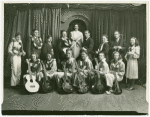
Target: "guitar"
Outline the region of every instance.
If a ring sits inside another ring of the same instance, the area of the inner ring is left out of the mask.
[[[122,93],[122,89],[116,77],[116,73],[114,73],[114,75],[116,79],[115,79],[114,92],[117,96],[118,95]]]
[[[38,83],[36,81],[36,76],[31,73],[30,64],[29,60],[28,59],[26,60],[28,65],[28,69],[29,75],[26,75],[26,79],[27,81],[25,85],[25,87],[28,92],[33,93],[38,92],[40,87]]]
[[[95,75],[95,82],[93,86],[92,84],[92,91],[95,93],[100,94],[104,93],[105,89],[104,90],[104,85],[102,84],[100,75],[99,70],[98,60],[95,58],[95,60],[97,67],[98,67],[95,71],[97,75],[96,77]]]
[[[42,88],[45,93],[48,93],[52,91],[53,90],[53,86],[52,82],[50,82],[48,78],[49,78],[47,75],[45,66],[43,62],[44,61],[41,61],[43,68],[44,78],[43,76]]]
[[[66,64],[65,62],[64,69],[64,73],[62,87],[63,91],[65,91],[67,93],[72,93],[74,91],[72,86],[71,83],[70,79],[68,79],[66,68]]]
[[[78,87],[78,92],[83,94],[88,92],[89,87],[88,86],[85,80],[86,79],[81,76],[79,68],[77,63],[76,61],[77,74],[77,80],[79,84]]]

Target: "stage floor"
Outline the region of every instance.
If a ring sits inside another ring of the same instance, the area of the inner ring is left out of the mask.
[[[146,89],[138,85],[135,86],[135,90],[131,91],[129,91],[125,90],[125,87],[122,83],[123,92],[121,95],[117,95],[111,94],[112,95],[100,94],[91,94],[90,92],[86,94],[59,94],[55,91],[51,93],[45,94],[40,93],[32,94],[27,94],[23,89],[19,88],[15,89],[11,89],[9,86],[4,88],[4,97],[2,106],[2,110],[58,110],[83,111],[136,111],[140,113],[148,113],[148,103],[146,100]]]

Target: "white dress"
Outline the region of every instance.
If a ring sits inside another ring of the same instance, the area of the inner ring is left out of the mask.
[[[71,35],[72,43],[72,48],[73,58],[75,58],[75,59],[79,56],[81,47],[83,42],[83,36],[82,32],[78,31],[72,31],[70,35]],[[78,42],[75,42],[76,41]]]
[[[131,49],[130,53],[128,56],[126,53],[125,57],[127,61],[127,62],[126,77],[130,79],[138,79],[138,61],[137,60],[140,56],[140,47],[138,46],[134,47],[136,46],[130,47]]]
[[[20,41],[16,41],[14,38],[14,41],[10,43],[8,49],[8,53],[11,54],[10,60],[11,64],[11,86],[15,86],[19,84],[20,83],[21,69],[21,55],[17,55],[22,52],[20,52],[21,50],[21,44],[19,43],[22,43],[20,39]]]

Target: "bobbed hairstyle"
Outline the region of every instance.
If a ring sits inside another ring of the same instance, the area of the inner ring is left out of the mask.
[[[131,37],[130,41],[131,39],[135,39],[135,46],[139,46],[139,43],[136,37]],[[131,42],[130,45],[131,47]]]
[[[32,58],[32,55],[36,54],[34,55],[36,55],[36,59],[38,59],[39,55],[35,52],[32,52],[31,56]]]
[[[105,37],[108,39],[108,35],[107,34],[103,34],[102,37],[104,36]]]
[[[21,37],[21,33],[19,32],[18,31],[15,35],[15,37],[16,37],[20,35]]]
[[[114,51],[112,55],[114,61],[114,56],[115,54],[119,54],[119,56],[118,60],[121,60],[122,58],[121,54],[117,51]]]
[[[100,54],[103,54],[105,58],[105,53],[103,52],[99,52],[98,54],[98,58]]]

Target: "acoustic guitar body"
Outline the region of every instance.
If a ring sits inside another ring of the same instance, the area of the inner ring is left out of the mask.
[[[97,84],[92,86],[92,91],[97,94],[103,94],[104,92],[104,85],[100,84],[102,85]]]
[[[53,91],[53,83],[51,81],[47,80],[45,81],[43,81],[42,86],[42,88],[45,93],[49,93],[49,92]],[[50,78],[48,77],[47,77],[48,79]]]
[[[78,77],[80,78],[77,79],[79,85],[78,86],[78,91],[80,94],[84,94],[88,92],[89,88],[89,87],[86,82],[85,79],[80,76],[80,77],[79,76],[78,74]],[[81,81],[78,79],[81,78],[82,78]]]
[[[62,86],[63,90],[67,93],[72,93],[73,91],[73,87],[68,83],[63,83]]]
[[[97,76],[99,75],[95,75],[94,80],[95,78],[95,83],[96,84],[92,85],[92,91],[97,94],[103,94],[105,92],[105,88],[102,82],[101,83],[101,78],[99,77]]]
[[[78,91],[79,93],[83,94],[87,93],[89,88],[87,87],[89,86],[83,86],[79,88]]]
[[[32,79],[31,80],[30,75],[26,75],[26,79],[27,81],[25,85],[26,90],[31,93],[35,93],[39,91],[40,86],[39,85],[36,81],[36,76],[32,75]]]

